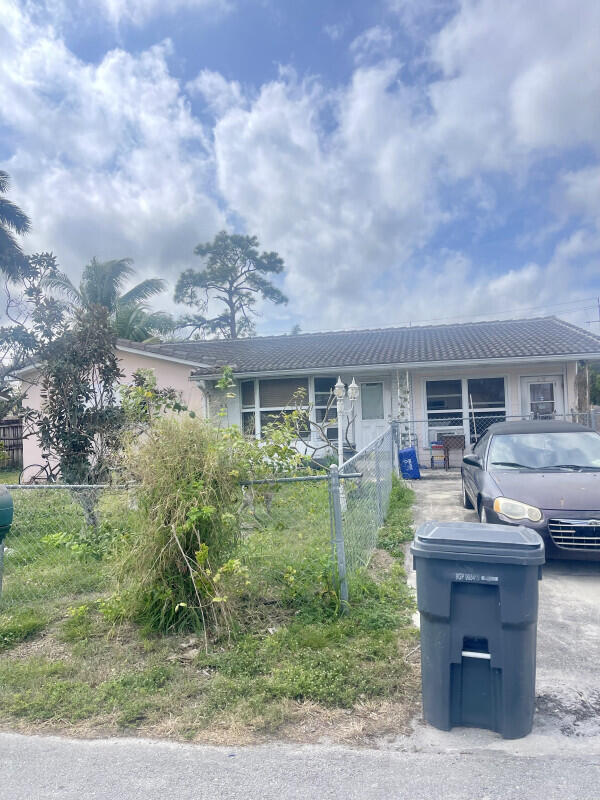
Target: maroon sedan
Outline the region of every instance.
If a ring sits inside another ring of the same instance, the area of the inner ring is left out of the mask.
[[[490,426],[486,433],[476,445],[472,454],[464,457],[462,466],[463,502],[466,508],[475,508],[482,522],[524,525],[537,531],[545,539],[547,557],[600,560],[600,434],[582,425],[551,420],[498,423]]]

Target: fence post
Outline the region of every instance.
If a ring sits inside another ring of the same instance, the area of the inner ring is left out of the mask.
[[[391,447],[392,451],[391,455],[392,463],[392,471],[395,471],[398,476],[400,475],[400,465],[398,456],[398,452],[400,445],[400,425],[399,421],[393,420],[391,424]]]
[[[375,475],[376,483],[377,505],[377,511],[378,525],[380,528],[383,524],[383,511],[382,490],[381,479],[380,458],[379,449],[376,445],[374,454],[375,458]]]
[[[342,613],[346,613],[348,606],[348,590],[346,570],[346,561],[340,492],[340,483],[338,467],[335,465],[330,466],[330,479],[329,483],[331,495],[333,511],[334,537],[340,588],[340,593],[341,609]]]

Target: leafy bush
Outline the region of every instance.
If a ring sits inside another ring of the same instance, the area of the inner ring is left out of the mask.
[[[203,630],[217,635],[230,631],[232,620],[227,596],[220,586],[227,583],[230,588],[244,586],[247,580],[247,569],[234,554],[241,540],[241,518],[248,511],[239,481],[279,471],[289,471],[299,458],[286,441],[259,442],[245,439],[236,428],[218,428],[204,420],[165,418],[157,421],[143,438],[130,447],[127,458],[129,469],[139,484],[137,495],[139,511],[134,529],[122,551],[120,568],[121,588],[119,595],[109,606],[112,613],[117,608],[154,630]]]
[[[117,536],[120,532],[118,527],[104,520],[98,527],[84,526],[75,531],[61,531],[43,536],[40,542],[59,548],[65,548],[83,558],[101,559],[109,553]]]

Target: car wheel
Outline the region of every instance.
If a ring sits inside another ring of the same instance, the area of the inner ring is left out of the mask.
[[[474,507],[466,491],[465,485],[463,479],[462,486],[462,501],[464,509],[473,509]]]
[[[479,505],[479,519],[481,523],[487,523],[487,512],[484,505],[483,506],[483,502],[482,501]]]

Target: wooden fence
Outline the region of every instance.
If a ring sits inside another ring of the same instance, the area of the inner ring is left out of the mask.
[[[22,469],[23,463],[23,431],[22,420],[17,418],[8,418],[0,421],[0,468],[15,468]]]

